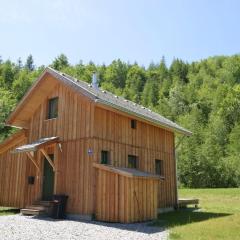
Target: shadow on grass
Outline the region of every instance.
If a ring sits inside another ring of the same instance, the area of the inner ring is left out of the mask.
[[[232,214],[224,213],[218,213],[206,212],[196,211],[196,209],[191,209],[187,208],[189,209],[182,209],[172,212],[165,213],[159,214],[158,219],[154,221],[152,225],[155,226],[164,226],[169,227],[185,225],[192,223],[204,221],[215,218],[230,216]]]
[[[0,215],[3,215],[16,214],[20,213],[20,209],[12,208],[0,208]]]

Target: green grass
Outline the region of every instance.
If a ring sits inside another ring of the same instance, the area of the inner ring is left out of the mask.
[[[0,216],[7,215],[9,215],[19,213],[19,209],[13,208],[4,207],[0,207]]]
[[[240,189],[182,189],[178,192],[180,197],[192,197],[200,199],[200,211],[193,211],[193,209],[185,209],[169,213],[160,214],[158,220],[153,224],[156,225],[162,226],[164,225],[168,227],[170,231],[170,239],[175,240],[219,240],[223,239],[230,240],[240,240]]]

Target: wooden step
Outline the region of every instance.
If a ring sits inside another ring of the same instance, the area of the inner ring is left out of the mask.
[[[26,215],[31,215],[35,216],[44,215],[47,213],[45,211],[41,210],[26,208],[25,209],[21,209],[20,212],[21,214]]]
[[[34,205],[39,205],[48,207],[52,206],[53,201],[37,201],[37,203],[36,201]]]
[[[41,205],[37,205],[33,204],[35,205],[28,206],[24,209],[31,209],[35,210],[46,211],[49,207]]]
[[[24,215],[49,215],[51,213],[52,205],[53,207],[52,201],[37,201],[32,205],[28,206],[23,209],[20,210],[20,212]]]

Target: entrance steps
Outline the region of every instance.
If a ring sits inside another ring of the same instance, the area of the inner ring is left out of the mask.
[[[38,201],[32,205],[28,206],[27,207],[20,210],[20,213],[23,215],[41,216],[45,216],[50,214],[52,206],[52,201]]]

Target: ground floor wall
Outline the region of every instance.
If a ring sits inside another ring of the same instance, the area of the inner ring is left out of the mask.
[[[62,143],[62,153],[59,154],[59,159],[57,184],[56,193],[64,193],[69,195],[68,211],[72,213],[87,214],[93,214],[95,211],[96,188],[95,175],[94,169],[92,166],[93,162],[100,163],[101,159],[101,150],[110,151],[110,163],[114,166],[127,167],[127,163],[128,155],[136,155],[139,159],[139,170],[148,172],[155,173],[155,159],[160,159],[164,161],[164,178],[159,181],[157,193],[158,197],[157,200],[158,208],[174,207],[177,203],[176,184],[176,178],[175,159],[173,153],[156,151],[152,149],[142,148],[138,148],[129,145],[93,138],[91,139],[82,139],[75,141],[71,141]]]
[[[25,198],[26,188],[26,180],[27,164],[27,160],[24,154],[11,154],[11,151],[18,145],[14,145],[4,152],[0,154],[0,206],[23,207],[27,203]],[[24,144],[25,142],[24,140],[17,144]]]
[[[67,212],[77,214],[90,215],[95,213],[96,189],[95,174],[93,166],[93,162],[100,163],[102,150],[110,151],[110,163],[114,166],[127,167],[127,163],[128,155],[136,155],[139,159],[139,170],[148,172],[155,173],[155,159],[160,159],[164,161],[164,179],[159,181],[157,193],[158,197],[157,204],[159,208],[172,207],[177,203],[176,188],[176,175],[174,154],[171,152],[162,152],[152,149],[135,147],[130,145],[113,142],[95,138],[83,138],[83,139],[61,142],[61,146],[57,144],[54,150],[45,149],[48,151],[53,151],[55,155],[55,162],[56,168],[54,193],[59,194],[65,194],[69,196],[67,208]],[[14,146],[4,153],[0,154],[0,205],[20,207],[24,207],[41,199],[42,191],[43,171],[43,157],[40,152],[34,153],[41,170],[40,173],[31,161],[27,157],[25,153],[17,154],[11,154],[11,151],[17,146]],[[34,184],[28,184],[28,176],[34,176],[35,180]]]

